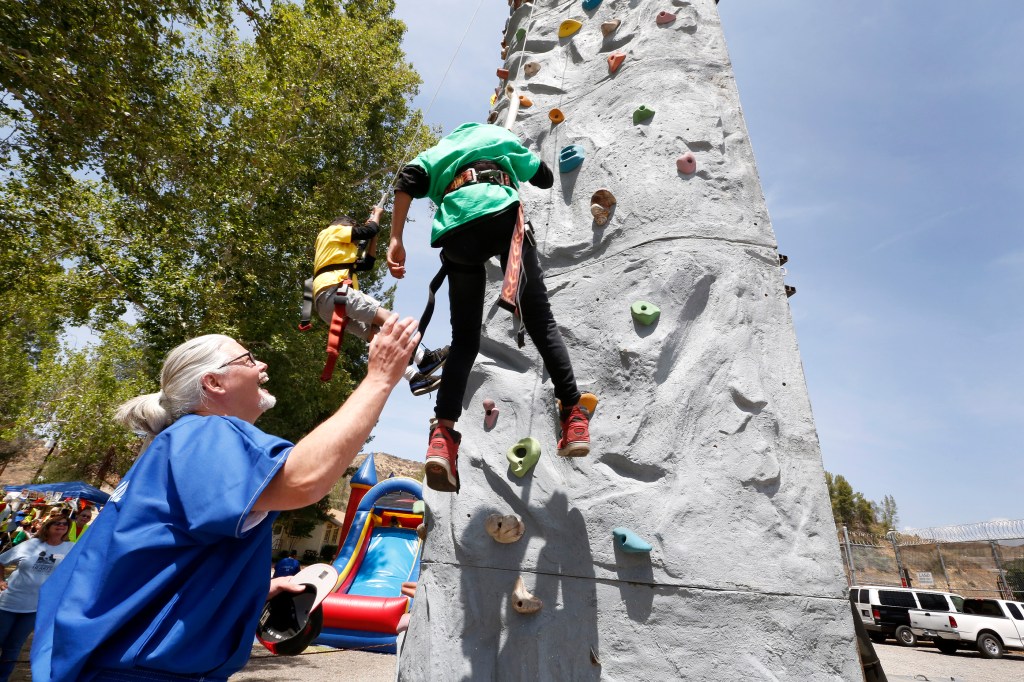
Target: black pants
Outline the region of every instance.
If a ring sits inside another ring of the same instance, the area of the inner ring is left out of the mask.
[[[448,274],[452,337],[450,353],[443,372],[435,408],[436,418],[457,421],[462,414],[462,404],[470,373],[479,350],[486,282],[485,262],[493,256],[500,256],[502,271],[507,267],[510,245],[517,218],[518,204],[443,238],[441,242],[443,258],[456,265]],[[519,311],[528,334],[536,347],[553,382],[555,395],[565,406],[576,405],[580,397],[567,350],[552,314],[535,246],[525,240],[523,248],[524,278],[521,282]]]

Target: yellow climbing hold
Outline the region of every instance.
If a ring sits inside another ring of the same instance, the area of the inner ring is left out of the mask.
[[[582,23],[576,20],[571,19],[563,21],[560,25],[558,32],[559,38],[566,38],[571,36],[578,32],[582,27]]]

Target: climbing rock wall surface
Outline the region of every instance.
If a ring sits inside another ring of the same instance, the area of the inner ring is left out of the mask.
[[[606,0],[585,11],[580,1],[537,0],[515,10],[506,29],[508,83],[534,104],[519,108],[513,129],[556,171],[555,187],[544,192],[527,185],[521,195],[536,232],[554,314],[570,351],[580,388],[601,398],[591,422],[592,453],[583,459],[560,459],[555,452],[559,431],[550,381],[532,344],[520,351],[508,313],[488,303],[481,353],[466,395],[459,463],[461,495],[425,491],[430,516],[420,587],[398,669],[402,680],[747,679],[861,679],[853,629],[814,426],[776,249],[714,0]],[[485,530],[485,519],[494,513],[520,515],[526,530],[520,541],[499,545]],[[512,473],[505,452],[527,435],[541,442],[542,457],[522,478]],[[512,588],[519,576],[544,606],[537,614],[520,614],[511,607]],[[615,527],[626,527],[652,546],[650,553],[627,553],[612,542]],[[603,187],[616,197],[605,225],[595,224],[590,197]],[[580,145],[584,159],[574,170],[558,173],[559,155],[569,145]],[[629,307],[641,300],[662,311],[651,325],[634,319]],[[482,400],[493,398],[501,416],[487,429]],[[501,81],[496,120],[504,123],[510,99]],[[488,302],[497,300],[501,270],[491,266]],[[676,160],[689,151],[696,161],[696,172],[678,170]],[[583,24],[571,36],[559,39],[559,26],[571,18]],[[612,75],[607,58],[615,50],[627,55]],[[560,108],[565,120],[554,125],[548,113]],[[621,23],[605,35],[600,26],[616,19]]]

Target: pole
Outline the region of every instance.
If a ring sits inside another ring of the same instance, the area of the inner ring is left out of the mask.
[[[900,554],[897,543],[897,533],[895,529],[890,529],[886,536],[890,541],[893,547],[895,557],[899,576],[900,576],[901,586],[905,587],[909,587],[902,563]]]
[[[844,542],[846,553],[850,576],[850,585],[857,585],[855,566],[853,559],[849,535],[847,526],[844,524],[843,529]]]
[[[947,591],[952,592],[952,590],[947,571],[941,551],[941,545],[937,542],[935,546],[938,555],[943,572],[945,581],[947,585]]]

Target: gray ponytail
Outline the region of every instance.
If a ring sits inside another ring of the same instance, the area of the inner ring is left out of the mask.
[[[132,431],[144,436],[147,443],[160,432],[182,416],[193,412],[202,406],[204,398],[202,379],[207,374],[222,374],[228,370],[219,366],[229,359],[226,352],[222,350],[224,344],[233,340],[226,335],[212,334],[191,339],[170,351],[161,370],[161,391],[131,399],[120,406],[115,415],[115,419]]]

